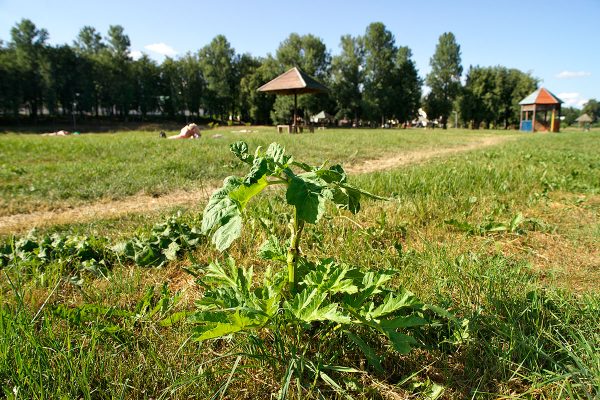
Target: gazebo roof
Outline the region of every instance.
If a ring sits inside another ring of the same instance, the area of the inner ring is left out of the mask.
[[[275,92],[281,94],[291,94],[316,93],[327,92],[329,89],[296,67],[294,67],[286,72],[260,87],[257,91],[268,92]]]
[[[539,88],[519,102],[519,105],[542,104],[547,105],[556,104],[560,104],[564,102],[561,100],[545,88]]]
[[[575,120],[577,122],[581,122],[585,123],[588,122],[592,122],[592,119],[588,114],[584,113]]]

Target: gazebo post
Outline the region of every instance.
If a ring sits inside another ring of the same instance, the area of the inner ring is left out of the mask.
[[[297,124],[296,126],[297,120],[297,93],[295,90],[294,95],[294,111],[292,128],[292,132],[294,133],[298,133],[297,128]]]
[[[536,113],[536,105],[534,104],[533,108],[532,125],[532,133],[536,132],[535,131]]]

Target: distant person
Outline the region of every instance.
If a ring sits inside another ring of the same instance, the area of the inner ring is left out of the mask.
[[[200,129],[194,122],[183,127],[178,135],[168,137],[168,139],[197,139],[201,137]]]
[[[71,132],[64,130],[54,132],[41,134],[44,136],[64,136],[71,135]]]

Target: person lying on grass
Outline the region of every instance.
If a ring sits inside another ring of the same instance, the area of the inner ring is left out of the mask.
[[[44,136],[64,136],[71,135],[71,132],[64,130],[54,132],[41,134]]]
[[[178,135],[168,137],[168,139],[196,139],[201,137],[200,129],[194,122],[183,127]]]

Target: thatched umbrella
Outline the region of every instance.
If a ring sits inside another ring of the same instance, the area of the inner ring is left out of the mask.
[[[294,108],[293,131],[296,132],[297,110],[297,94],[303,94],[320,93],[327,92],[329,89],[296,67],[294,67],[260,87],[257,91],[286,95],[294,95]]]
[[[592,121],[592,119],[588,114],[584,113],[575,120],[575,121],[579,123],[579,125],[584,127],[584,129],[588,129]]]

